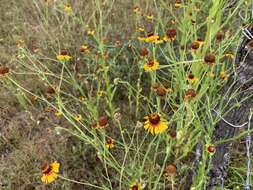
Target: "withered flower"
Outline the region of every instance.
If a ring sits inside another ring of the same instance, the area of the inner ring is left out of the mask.
[[[165,171],[165,177],[170,177],[174,175],[175,175],[175,174],[177,170],[177,168],[175,164],[168,164],[170,165],[166,166]]]
[[[144,47],[145,48],[141,48],[140,51],[140,55],[143,57],[147,56],[149,53],[148,49]]]
[[[50,86],[48,86],[45,91],[45,94],[49,96],[53,94],[55,94],[55,92],[56,92],[54,87]]]
[[[187,99],[191,99],[195,97],[196,97],[197,94],[195,90],[193,89],[188,89],[185,94],[185,98]]]
[[[207,54],[206,54],[204,58],[204,62],[209,65],[213,65],[211,64],[215,63],[216,59],[215,55],[213,53],[209,53]]]
[[[221,41],[225,38],[225,32],[223,31],[219,31],[216,35],[216,40]]]
[[[194,41],[193,43],[192,41],[191,48],[194,52],[195,51],[199,49],[200,45],[200,43],[196,41]]]
[[[4,66],[0,66],[0,76],[2,76],[7,75],[10,71],[10,69],[8,67]]]

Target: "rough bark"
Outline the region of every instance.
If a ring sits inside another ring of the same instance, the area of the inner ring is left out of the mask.
[[[228,109],[235,106],[232,110],[227,113],[224,117],[226,120],[235,125],[240,125],[248,121],[248,115],[251,107],[253,107],[253,100],[252,96],[253,88],[253,50],[247,47],[249,40],[245,37],[239,46],[237,54],[235,60],[235,74],[224,88],[223,91],[224,96],[228,104]],[[209,174],[210,178],[207,190],[213,190],[217,185],[220,186],[223,180],[226,180],[227,172],[228,170],[230,146],[234,143],[232,142],[220,144],[216,149],[216,152],[213,158],[212,163],[212,168]],[[232,137],[238,133],[238,128],[234,128],[230,126],[222,120],[219,121],[217,125],[213,134],[213,138],[214,142],[217,141],[227,139]],[[230,97],[233,92],[238,92],[238,95],[232,99]],[[252,27],[250,30],[253,33]],[[242,102],[239,105],[238,102]],[[245,100],[243,99],[248,98]]]

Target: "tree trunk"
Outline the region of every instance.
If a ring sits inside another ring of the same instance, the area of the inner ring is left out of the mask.
[[[250,40],[245,37],[239,47],[235,60],[235,68],[236,74],[230,78],[228,82],[223,89],[223,93],[226,100],[229,106],[227,108],[235,107],[224,116],[225,120],[234,125],[241,125],[247,122],[251,106],[253,108],[253,101],[252,97],[253,87],[253,49],[248,48],[247,45]],[[210,178],[209,183],[207,190],[213,190],[217,185],[220,186],[226,178],[228,169],[230,148],[233,142],[230,142],[221,144],[216,147],[216,152],[212,160],[212,167],[209,174]],[[227,139],[232,137],[238,133],[238,128],[232,127],[221,119],[217,125],[213,134],[213,142]],[[232,99],[230,98],[232,93],[238,92],[238,95]],[[252,26],[249,30],[253,33]]]

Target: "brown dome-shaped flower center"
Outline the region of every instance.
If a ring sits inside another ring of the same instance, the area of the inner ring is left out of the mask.
[[[160,117],[157,113],[153,113],[149,115],[149,122],[154,125],[158,124],[160,121]]]
[[[166,35],[167,33],[167,37],[170,38],[175,38],[177,34],[177,30],[175,29],[168,29]]]
[[[200,45],[199,42],[196,41],[192,43],[191,47],[193,50],[197,50],[198,49]]]
[[[103,127],[107,125],[108,123],[108,117],[106,116],[101,116],[99,119],[98,124],[99,122],[99,126]]]
[[[9,73],[9,68],[4,66],[0,66],[0,75],[4,75]]]
[[[162,96],[166,95],[167,90],[166,89],[164,86],[160,85],[156,90],[156,93],[158,96]]]
[[[206,55],[205,55],[204,59],[205,63],[209,64],[213,64],[215,62],[216,58],[214,54],[210,53]]]
[[[42,169],[42,173],[46,175],[51,173],[53,168],[52,167],[51,165],[47,165],[47,164],[43,166]]]
[[[145,56],[149,54],[149,53],[148,49],[144,47],[145,48],[141,48],[140,51],[140,55],[144,57]]]
[[[189,74],[188,77],[189,80],[193,80],[195,78],[193,74]]]
[[[197,95],[195,90],[193,89],[188,89],[186,92],[186,96],[189,97],[193,98],[197,96],[195,95]]]
[[[177,169],[176,165],[172,164],[168,165],[165,169],[165,175],[170,176],[174,175],[176,173]]]
[[[138,185],[133,185],[135,186],[132,186],[131,190],[139,190]]]
[[[56,93],[55,92],[55,91],[54,87],[50,86],[48,86],[45,91],[46,94],[49,95]]]
[[[223,31],[219,31],[216,35],[216,39],[219,41],[223,40],[225,36],[225,32]]]
[[[68,51],[65,49],[64,49],[60,51],[60,55],[64,55],[62,56],[67,55],[68,55]]]
[[[150,67],[153,67],[155,63],[152,59],[151,61],[150,61],[146,64]]]
[[[107,139],[107,144],[111,145],[112,143],[113,145],[113,141],[110,137],[110,139]]]

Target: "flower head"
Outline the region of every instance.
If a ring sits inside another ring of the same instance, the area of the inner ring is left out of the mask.
[[[56,117],[60,117],[62,114],[63,113],[59,111],[55,111],[54,113]]]
[[[10,71],[10,69],[8,67],[4,66],[0,66],[0,76],[4,76],[8,74]]]
[[[57,60],[64,62],[69,61],[71,58],[71,56],[69,55],[67,50],[66,49],[62,49],[64,50],[61,50],[59,54],[56,56]]]
[[[168,164],[170,165],[166,166],[165,171],[165,177],[170,177],[174,175],[176,173],[177,169],[176,165],[174,164]]]
[[[137,5],[133,7],[133,12],[137,14],[138,13],[140,12],[140,7]]]
[[[182,4],[182,1],[180,0],[176,0],[174,5],[176,9],[177,8],[181,8]]]
[[[144,70],[147,72],[154,71],[158,69],[159,67],[159,62],[158,62],[155,60],[152,60],[148,61],[148,62],[144,64]]]
[[[47,184],[53,182],[57,177],[59,172],[60,164],[56,161],[52,162],[54,163],[44,165],[42,168],[42,174],[43,174],[41,178],[42,182],[46,183]]]
[[[175,24],[176,22],[177,21],[173,18],[168,21],[172,24]]]
[[[143,118],[145,119],[144,125],[144,129],[148,131],[149,132],[154,135],[155,134],[159,134],[165,132],[165,131],[168,127],[168,123],[165,119],[161,118],[161,116],[157,113],[152,113],[147,116]]]
[[[148,55],[149,53],[148,49],[144,47],[145,48],[141,48],[139,52],[142,57],[144,57]]]
[[[96,31],[90,28],[87,30],[87,35],[92,36],[94,36],[95,32]]]
[[[115,147],[114,141],[115,143],[114,139],[110,138],[106,140],[106,145],[105,143],[106,148],[111,149]]]
[[[108,125],[108,117],[106,116],[101,116],[98,121],[99,126],[104,127]]]
[[[201,38],[197,38],[197,40],[196,40],[200,45],[204,44],[204,40]]]
[[[162,97],[166,95],[168,93],[166,92],[171,92],[172,90],[172,89],[164,87],[163,85],[159,84],[155,84],[154,83],[153,88],[157,95],[158,96]]]
[[[221,41],[225,38],[225,32],[223,31],[219,31],[216,35],[216,40]]]
[[[147,20],[152,21],[153,21],[154,17],[151,13],[150,15],[147,15],[146,18]]]
[[[196,77],[191,73],[187,76],[187,81],[192,84],[193,84],[198,81],[198,78]]]
[[[122,114],[120,112],[116,112],[116,114],[115,112],[113,116],[114,120],[119,121],[122,119]]]
[[[88,46],[86,45],[82,45],[79,49],[80,52],[83,53],[89,53],[90,51]]]
[[[177,30],[174,28],[170,28],[172,29],[168,29],[166,33],[166,37],[163,39],[166,41],[172,41],[176,39],[177,34]]]
[[[100,89],[97,93],[98,97],[102,97],[103,96],[105,92],[101,90]]]
[[[82,118],[82,117],[80,114],[76,114],[74,117],[74,118],[76,121],[80,121]]]
[[[104,127],[108,126],[108,117],[106,116],[101,116],[98,120],[98,121],[91,126],[94,128],[106,128]]]
[[[206,149],[208,153],[213,154],[215,153],[216,149],[214,145],[208,144],[207,146],[206,144]]]
[[[128,190],[142,190],[141,184],[139,183],[133,183],[135,184],[130,185],[130,189]]]
[[[220,78],[225,81],[227,81],[229,76],[225,71],[221,71],[220,74]]]
[[[234,59],[235,58],[235,56],[233,52],[229,52],[224,54],[224,58]],[[253,45],[253,44],[252,44]],[[252,47],[253,47],[253,46]]]
[[[197,94],[195,90],[193,89],[188,89],[185,94],[185,98],[186,100],[190,100],[196,97]]]
[[[215,63],[216,59],[215,55],[213,53],[209,53],[207,54],[206,54],[204,58],[204,62],[208,65],[213,65],[211,64]]]
[[[152,43],[159,44],[163,42],[163,41],[160,37],[160,36],[155,34],[152,32],[148,34],[147,37],[139,37],[137,38],[141,41],[143,41],[147,43]]]
[[[72,8],[70,4],[65,4],[64,7],[64,11],[67,13],[71,13],[72,12]]]
[[[198,50],[200,46],[200,43],[198,41],[194,41],[193,43],[192,41],[191,48],[193,52],[194,50],[194,52]]]

